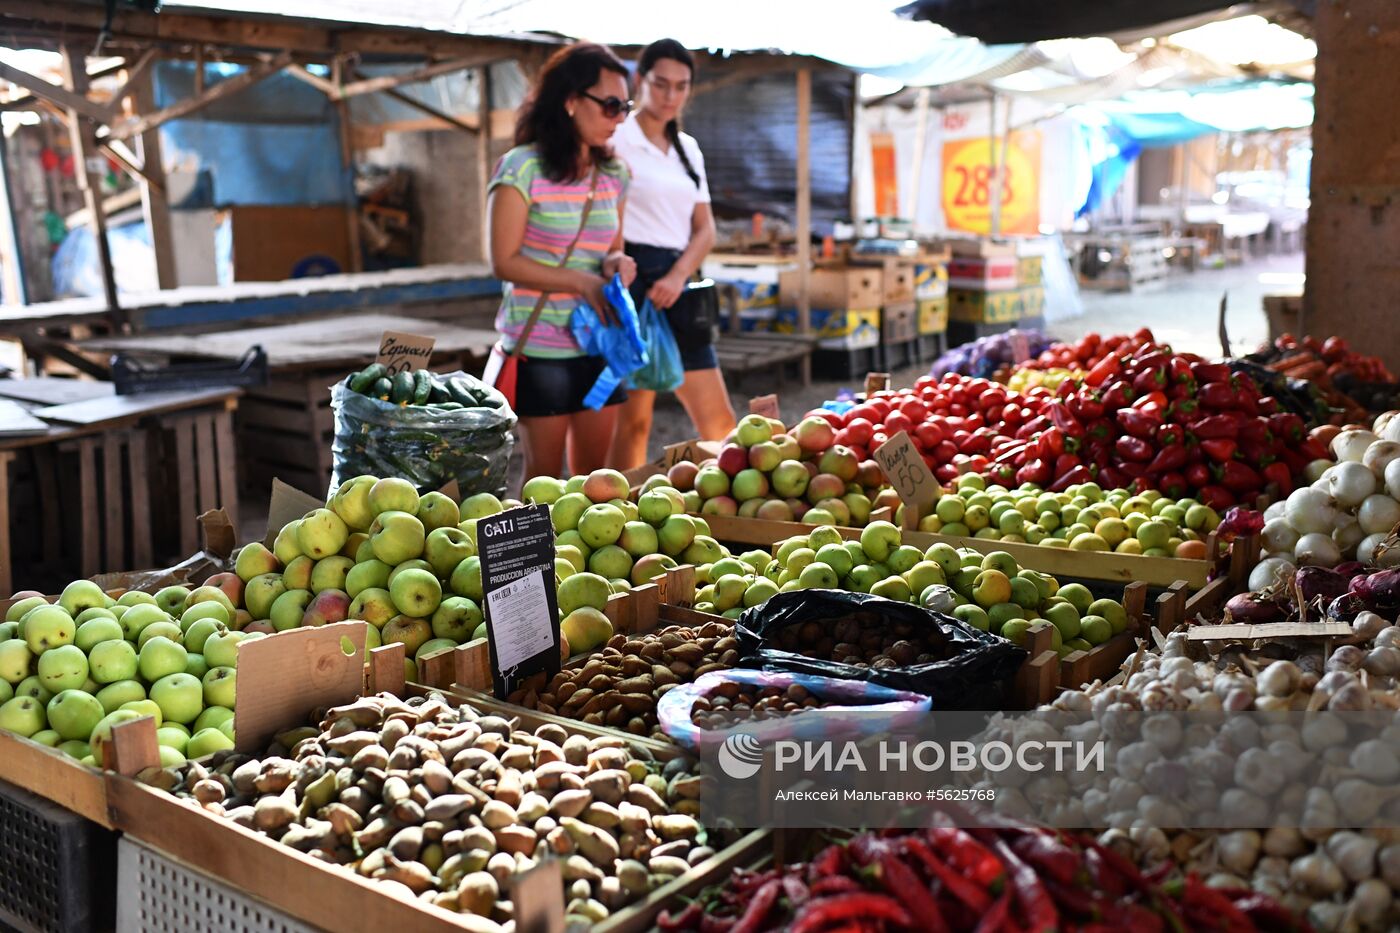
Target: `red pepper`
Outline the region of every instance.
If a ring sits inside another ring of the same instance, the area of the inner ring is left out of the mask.
[[[1174,383],[1170,389],[1169,398],[1174,401],[1189,399],[1193,399],[1198,389],[1194,381],[1190,382]]]
[[[809,881],[844,873],[848,860],[848,853],[845,846],[833,844],[829,846],[815,857],[808,865],[808,877]]]
[[[1063,454],[1056,459],[1051,471],[1056,477],[1072,469],[1077,466],[1081,465],[1082,461],[1078,455],[1072,454]]]
[[[1084,427],[1086,440],[1091,442],[1097,440],[1106,443],[1110,442],[1117,432],[1111,420],[1105,417],[1088,423]]]
[[[1163,364],[1155,367],[1141,371],[1134,379],[1132,385],[1136,393],[1143,394],[1161,391],[1168,383],[1166,368]]]
[[[1098,470],[1097,481],[1104,487],[1110,489],[1125,488],[1130,478],[1114,465],[1105,465]]]
[[[1300,444],[1306,437],[1306,428],[1302,420],[1298,415],[1291,413],[1276,413],[1268,416],[1267,423],[1274,436],[1289,445]]]
[[[1010,892],[1004,892],[992,905],[989,911],[984,915],[973,933],[1002,933],[1015,924],[1010,918]]]
[[[1256,466],[1261,469],[1277,461],[1281,446],[1274,442],[1263,443],[1248,441],[1243,441],[1239,444],[1238,457],[1245,462]]]
[[[1287,497],[1293,490],[1292,474],[1287,464],[1281,461],[1277,461],[1266,466],[1263,471],[1263,477],[1266,484],[1272,484],[1278,488],[1277,497]]]
[[[1132,405],[1134,409],[1155,410],[1165,409],[1169,403],[1167,396],[1162,391],[1149,391],[1136,398]]]
[[[1066,438],[1082,438],[1084,434],[1083,426],[1073,415],[1062,400],[1050,403],[1048,414],[1053,424],[1063,433]]]
[[[1015,443],[1005,449],[994,458],[993,462],[999,464],[1012,464],[1026,452],[1028,445],[1024,443]]]
[[[1171,383],[1182,384],[1187,383],[1195,385],[1196,380],[1188,360],[1181,356],[1172,356],[1169,365]]]
[[[1086,467],[1080,465],[1059,476],[1051,485],[1049,491],[1054,492],[1062,492],[1072,485],[1079,484],[1092,481],[1093,477]]]
[[[1152,446],[1146,441],[1139,437],[1127,436],[1120,436],[1115,442],[1114,449],[1119,456],[1126,460],[1138,462],[1145,462],[1151,460],[1154,455]]]
[[[927,831],[928,839],[947,860],[951,866],[983,888],[991,886],[1004,875],[1004,868],[998,858],[980,842],[964,830],[951,827],[934,827]]]
[[[1186,495],[1187,489],[1185,477],[1180,472],[1169,472],[1162,475],[1157,487],[1163,494],[1172,498],[1181,498]]]
[[[1162,448],[1151,461],[1146,468],[1148,473],[1165,473],[1183,468],[1187,459],[1185,448],[1179,444]]]
[[[1248,917],[1224,894],[1207,886],[1194,873],[1189,875],[1182,886],[1181,900],[1188,912],[1194,912],[1203,917],[1209,917],[1212,928],[1227,931],[1253,931],[1255,927]]]
[[[1040,882],[1035,871],[1021,860],[1001,838],[995,838],[988,843],[1006,866],[1011,884],[1010,889],[1019,903],[1028,922],[1028,929],[1034,933],[1051,933],[1059,928],[1059,916],[1052,900]]]
[[[1236,498],[1230,491],[1219,485],[1208,485],[1197,490],[1196,498],[1203,504],[1218,511],[1222,511],[1236,504]]]
[[[943,863],[931,849],[920,838],[910,836],[903,841],[904,849],[919,860],[933,876],[937,878],[954,897],[978,914],[985,912],[992,905],[992,898],[984,889]]]
[[[820,897],[833,894],[864,891],[861,885],[853,879],[844,875],[835,875],[820,879],[810,886],[809,892],[812,897]]]
[[[1067,439],[1063,431],[1057,427],[1051,427],[1042,433],[1040,439],[1042,446],[1041,456],[1049,458],[1058,457],[1067,451]]]
[[[1198,398],[1201,405],[1208,409],[1218,411],[1233,410],[1236,406],[1236,392],[1228,382],[1210,382],[1201,386]]]
[[[1199,403],[1193,395],[1192,397],[1175,399],[1168,405],[1167,416],[1171,421],[1182,424],[1189,423],[1198,417],[1200,409]]]
[[[1330,460],[1331,458],[1327,449],[1322,443],[1313,438],[1309,438],[1296,448],[1310,461],[1322,459]]]
[[[1148,440],[1152,439],[1163,425],[1161,416],[1155,411],[1132,408],[1118,410],[1115,416],[1117,422],[1127,434],[1133,437]]]
[[[1158,427],[1154,439],[1159,447],[1171,446],[1184,443],[1185,437],[1185,431],[1180,425],[1172,424],[1163,424]]]
[[[1090,368],[1084,379],[1085,384],[1092,387],[1098,387],[1111,377],[1121,372],[1121,363],[1118,357],[1112,353],[1105,356]]]
[[[1132,462],[1122,462],[1114,464],[1115,468],[1129,480],[1135,479],[1146,473],[1146,465],[1142,463]],[[1126,482],[1123,485],[1124,488],[1129,484]]]
[[[736,920],[732,917],[721,917],[708,913],[703,915],[700,924],[700,933],[729,933]]]
[[[1223,438],[1234,439],[1238,438],[1240,423],[1236,416],[1232,413],[1227,413],[1208,416],[1197,420],[1189,424],[1189,429],[1194,436],[1201,440]]]
[[[921,927],[935,933],[948,933],[950,928],[936,900],[920,878],[897,854],[888,851],[879,861],[879,880],[884,889],[920,920]]]
[[[1257,406],[1259,414],[1269,416],[1279,413],[1280,408],[1278,399],[1272,396],[1263,396],[1258,401]]]
[[[856,920],[885,921],[895,926],[908,927],[914,926],[913,920],[901,905],[885,895],[869,893],[849,893],[809,901],[789,928],[788,933],[814,933],[837,923]]]
[[[1105,409],[1101,395],[1096,389],[1084,387],[1067,400],[1067,404],[1072,414],[1081,421],[1085,422],[1095,420],[1103,416]]]
[[[1045,460],[1037,458],[1029,460],[1016,472],[1015,479],[1016,483],[1021,485],[1029,483],[1042,487],[1050,478],[1050,469]]]
[[[764,883],[752,897],[742,915],[731,929],[731,933],[758,933],[767,928],[764,922],[776,904],[783,888],[781,880],[775,878]]]
[[[1199,384],[1226,381],[1231,375],[1228,365],[1213,363],[1196,363],[1191,366],[1192,374]]]
[[[657,919],[657,927],[665,933],[675,933],[696,929],[704,914],[702,902],[698,899],[691,902],[683,911],[673,916],[669,910],[663,912]]]
[[[1218,477],[1220,484],[1230,491],[1236,493],[1242,493],[1261,487],[1263,483],[1261,477],[1254,469],[1242,462],[1233,460],[1220,464],[1214,471]]]
[[[1130,384],[1123,380],[1115,379],[1104,389],[1103,400],[1106,411],[1115,411],[1129,405],[1135,397]]]
[[[1205,438],[1200,443],[1201,449],[1208,457],[1217,463],[1222,463],[1233,458],[1239,446],[1236,441],[1226,438]]]
[[[1189,486],[1198,489],[1211,483],[1211,477],[1209,468],[1204,462],[1196,462],[1188,465],[1184,471],[1184,476]]]
[[[1260,417],[1247,417],[1241,422],[1239,435],[1239,439],[1243,442],[1251,442],[1263,445],[1270,444],[1273,440],[1273,435],[1269,428],[1267,419]]]

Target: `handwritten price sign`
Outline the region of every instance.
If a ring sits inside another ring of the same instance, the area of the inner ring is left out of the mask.
[[[940,487],[917,449],[906,432],[901,431],[873,452],[873,456],[906,507],[906,512],[912,508],[921,516],[926,514],[940,495]]]
[[[405,371],[411,371],[427,368],[435,345],[435,338],[421,335],[390,331],[385,331],[382,336],[379,350],[376,361],[385,367],[389,376]]]
[[[881,372],[871,372],[867,374],[865,382],[865,394],[867,398],[873,395],[875,392],[887,390],[890,384],[890,374]]]
[[[750,399],[749,410],[751,414],[758,414],[771,419],[781,420],[781,416],[777,394],[769,394]]]

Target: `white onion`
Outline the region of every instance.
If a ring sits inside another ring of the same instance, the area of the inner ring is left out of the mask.
[[[1338,463],[1329,470],[1325,480],[1327,484],[1327,490],[1336,501],[1338,506],[1345,509],[1352,509],[1358,506],[1376,490],[1377,478],[1373,472],[1361,463],[1348,460]]]
[[[1388,533],[1400,522],[1400,502],[1383,493],[1376,493],[1366,498],[1362,503],[1357,514],[1358,521],[1364,531],[1369,535]]]
[[[1294,565],[1291,560],[1283,557],[1272,557],[1262,560],[1251,573],[1248,580],[1248,587],[1250,591],[1257,591],[1291,576],[1294,570]]]
[[[1262,533],[1262,541],[1264,549],[1271,552],[1278,551],[1291,553],[1300,535],[1289,523],[1286,518],[1273,518],[1266,521]]]
[[[1387,493],[1393,498],[1400,500],[1400,461],[1393,461],[1385,467],[1384,478]]]
[[[1362,459],[1362,463],[1379,479],[1383,478],[1386,466],[1391,462],[1400,458],[1400,442],[1385,440],[1379,440],[1368,447]]]
[[[1357,546],[1356,560],[1369,565],[1373,564],[1382,568],[1389,568],[1400,566],[1400,547],[1392,547],[1379,556],[1376,552],[1379,545],[1389,537],[1388,533],[1376,533],[1368,536]]]
[[[1382,439],[1396,441],[1400,441],[1400,413],[1392,411],[1383,414],[1376,419],[1373,429]]]
[[[1303,535],[1295,548],[1295,557],[1300,565],[1310,566],[1332,567],[1341,562],[1342,556],[1338,546],[1328,534],[1314,532]]]
[[[1309,462],[1304,469],[1304,477],[1310,483],[1315,483],[1324,475],[1325,471],[1333,465],[1332,461],[1323,459],[1320,459]]]
[[[1286,500],[1286,517],[1289,524],[1300,533],[1330,533],[1337,523],[1337,510],[1331,496],[1321,490],[1311,487],[1304,487],[1296,490]],[[1400,479],[1399,471],[1396,479]]]
[[[1271,503],[1264,511],[1263,516],[1266,523],[1271,520],[1284,518],[1285,514],[1285,502],[1282,500]]]
[[[1369,431],[1354,429],[1338,433],[1331,444],[1331,450],[1339,461],[1360,462],[1369,446],[1379,439],[1376,435]]]
[[[1356,520],[1350,516],[1344,516],[1332,533],[1332,538],[1343,555],[1354,553],[1356,547],[1367,535]]]
[[[1400,416],[1400,411],[1394,410],[1389,410],[1377,416],[1374,420],[1371,430],[1379,436],[1384,437],[1384,431],[1388,424]]]

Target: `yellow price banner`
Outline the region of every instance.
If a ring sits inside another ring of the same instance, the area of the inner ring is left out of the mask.
[[[991,203],[996,184],[993,168],[993,142],[984,137],[945,143],[943,149],[943,171],[942,202],[946,225],[950,229],[982,234],[991,233]],[[1013,132],[1006,147],[1005,175],[1001,187],[1000,233],[1034,235],[1039,232],[1039,215],[1040,135],[1036,130]],[[1001,140],[995,142],[999,156]]]

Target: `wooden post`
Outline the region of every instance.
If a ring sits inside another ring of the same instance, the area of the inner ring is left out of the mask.
[[[911,168],[912,174],[907,205],[905,213],[912,223],[917,216],[926,152],[926,142],[931,92],[929,87],[921,87],[917,93],[916,102],[916,126]]]
[[[100,269],[108,312],[117,316],[120,310],[101,194],[101,178],[104,173],[105,160],[97,154],[96,126],[76,108],[68,108],[68,120],[76,180],[82,193],[96,240]],[[68,91],[85,97],[89,82],[83,48],[75,44],[65,44],[62,48],[62,66],[64,85]]]
[[[155,257],[158,285],[161,290],[178,287],[168,196],[164,189],[165,177],[159,128],[137,136],[137,152],[141,160],[142,174],[139,179],[143,216],[149,232]],[[141,75],[135,90],[135,102],[138,112],[147,113],[156,111],[152,71]]]
[[[860,212],[859,195],[859,187],[857,181],[857,167],[859,163],[857,149],[862,137],[860,132],[864,118],[864,108],[860,95],[860,74],[853,74],[851,87],[852,101],[851,151],[849,163],[849,206],[850,218],[858,233]]]
[[[347,210],[347,229],[350,254],[350,272],[363,272],[363,261],[358,208],[358,199],[354,192],[354,153],[353,132],[349,102],[345,99],[337,99],[333,102],[337,112],[342,166],[347,175],[351,191],[351,202]],[[343,84],[344,76],[343,58],[337,56],[333,65],[333,80],[338,87]]]
[[[481,243],[480,254],[482,262],[489,262],[489,245],[490,233],[487,207],[488,189],[492,168],[491,86],[490,65],[476,69],[479,99],[478,110],[477,151],[476,170]]]
[[[19,227],[12,204],[7,148],[4,141],[0,138],[0,274],[3,278],[3,285],[0,289],[0,299],[9,304],[24,305],[28,303],[27,287],[25,277]]]
[[[810,68],[802,67],[797,72],[796,88],[797,102],[797,140],[796,217],[795,228],[799,277],[798,313],[799,333],[808,334],[811,328],[810,282],[812,258],[811,251],[811,192],[810,147],[811,74]]]
[[[992,152],[993,168],[993,180],[991,200],[991,231],[993,238],[1001,234],[1001,207],[1012,126],[1012,108],[1015,98],[1008,96],[1005,115],[1004,132],[1000,140],[999,151]]]

